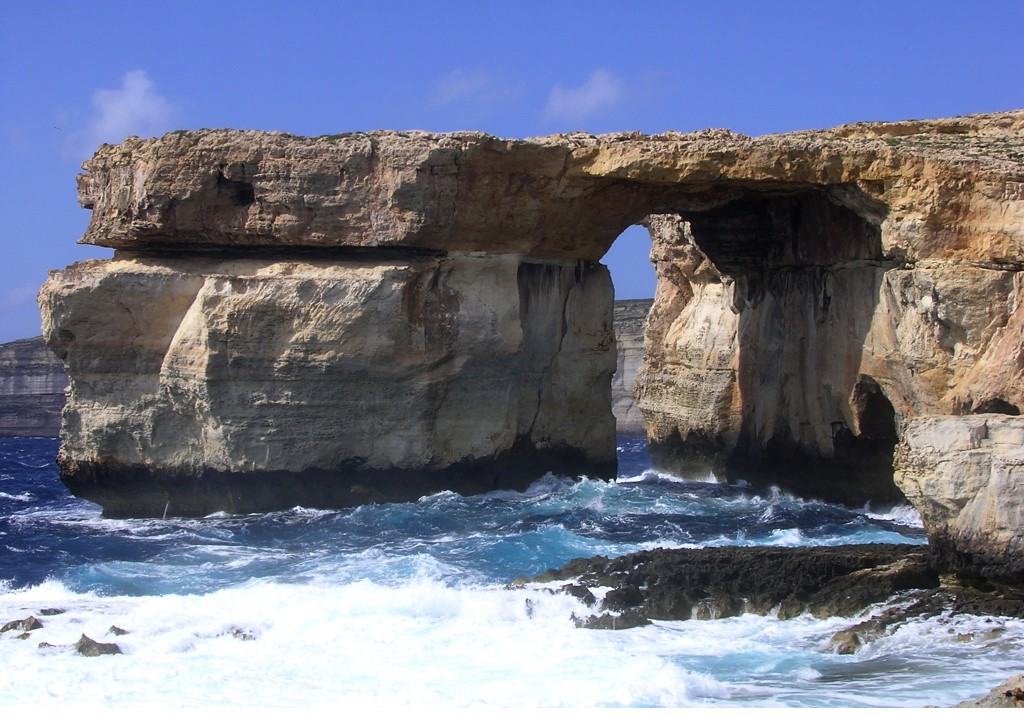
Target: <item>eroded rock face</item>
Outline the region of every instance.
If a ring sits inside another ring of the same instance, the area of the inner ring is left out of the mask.
[[[934,553],[943,571],[986,580],[1016,582],[1024,580],[1024,417],[987,415],[924,417],[907,420],[896,455],[895,474],[896,483],[922,515]]]
[[[665,135],[566,135],[530,140],[503,140],[478,134],[374,133],[305,138],[275,133],[220,131],[182,132],[100,148],[80,180],[80,201],[94,212],[84,241],[120,250],[114,262],[85,264],[53,275],[41,293],[47,339],[69,364],[71,387],[61,462],[65,480],[109,501],[132,485],[182,483],[199,492],[239,476],[264,475],[277,486],[301,475],[377,473],[363,499],[401,475],[436,475],[455,466],[493,465],[514,454],[574,454],[577,468],[606,473],[615,457],[607,404],[612,350],[608,330],[611,294],[598,260],[625,227],[644,221],[652,230],[659,284],[646,335],[647,355],[635,392],[658,459],[682,472],[697,463],[725,474],[782,481],[794,491],[859,501],[896,499],[890,460],[902,425],[913,417],[983,411],[1018,412],[1022,403],[1020,267],[1024,266],[1024,112],[932,121],[850,125],[830,130],[751,138],[721,130]],[[345,386],[366,386],[374,402],[354,403]],[[252,478],[227,503],[238,507],[260,482]],[[287,273],[310,277],[312,289],[300,293]],[[150,495],[146,510],[165,506]]]
[[[21,435],[55,437],[59,434],[64,395],[67,382],[63,363],[49,348],[40,336],[0,344],[0,382],[4,395],[0,395],[0,435]],[[617,433],[642,434],[645,429],[643,419],[633,394],[635,383],[643,358],[643,341],[645,320],[654,299],[628,299],[615,301],[613,319],[617,359],[616,368],[612,383],[612,411],[615,418]]]
[[[410,498],[444,489],[481,490],[528,484],[549,469],[610,475],[614,472],[614,421],[610,412],[609,380],[614,369],[610,281],[604,267],[529,263],[510,257],[450,257],[400,260],[290,261],[204,257],[125,258],[77,264],[51,279],[42,295],[46,326],[54,350],[64,358],[73,379],[59,459],[63,479],[78,494],[101,504],[112,514],[207,514],[213,510],[254,511],[295,505],[325,506]]]
[[[645,220],[654,241],[652,255],[659,278],[657,298],[648,323],[645,362],[636,388],[656,462],[663,468],[780,484],[798,493],[850,502],[890,502],[900,497],[891,478],[892,454],[903,420],[922,415],[995,411],[1017,414],[1022,404],[1021,259],[1023,255],[1021,113],[997,128],[986,118],[846,127],[832,131],[837,143],[853,153],[835,161],[845,169],[885,178],[808,191],[750,193],[726,204],[705,209],[676,205],[672,213],[651,215]],[[876,155],[871,168],[859,162],[871,136],[897,151],[893,156]],[[783,152],[779,163],[794,161],[794,154]]]

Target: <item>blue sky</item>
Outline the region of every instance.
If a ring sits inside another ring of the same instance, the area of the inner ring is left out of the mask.
[[[3,260],[0,264],[0,342],[40,332],[34,296],[48,269],[111,252],[76,245],[89,217],[76,203],[74,178],[80,163],[98,143],[177,128],[240,127],[317,134],[379,128],[444,130],[477,129],[504,136],[528,136],[562,131],[687,130],[716,126],[753,134],[828,126],[849,121],[917,118],[1024,107],[1024,1],[898,2],[555,2],[272,2],[259,0],[51,2],[5,2],[0,31],[0,206],[4,221]],[[642,231],[630,230],[607,256],[620,298],[652,295],[653,278],[645,256],[650,245]]]

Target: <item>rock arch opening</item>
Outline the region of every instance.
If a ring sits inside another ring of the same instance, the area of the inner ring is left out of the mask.
[[[714,191],[672,199],[644,220],[654,236],[653,258],[658,276],[657,302],[647,325],[647,354],[637,394],[657,466],[685,475],[712,472],[729,478],[779,485],[800,494],[850,502],[900,500],[892,479],[892,451],[896,441],[895,411],[879,384],[861,372],[861,361],[885,270],[891,267],[882,252],[880,223],[886,209],[867,201],[851,187],[759,186],[733,187],[722,201]]]
[[[616,367],[611,386],[612,408],[617,434],[635,436],[644,434],[644,422],[634,396],[636,380],[644,354],[644,329],[647,315],[652,305],[657,280],[651,257],[652,242],[649,231],[642,225],[636,224],[626,228],[615,241],[601,260],[608,267],[614,293],[613,322],[616,346]]]

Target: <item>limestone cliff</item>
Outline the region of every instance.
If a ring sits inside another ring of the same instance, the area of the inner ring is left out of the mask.
[[[103,504],[106,514],[206,514],[215,508],[249,512],[298,504],[324,506],[409,498],[444,489],[480,490],[525,485],[550,469],[607,476],[614,471],[614,422],[610,410],[610,379],[614,366],[610,281],[604,267],[525,263],[513,257],[432,257],[294,261],[203,256],[119,259],[81,263],[67,269],[44,290],[45,329],[73,379],[59,459],[63,478],[76,493]]]
[[[64,392],[67,382],[62,363],[39,337],[0,344],[0,436],[22,436],[53,437],[58,434],[60,423],[60,412],[64,402]]]
[[[721,475],[782,482],[798,492],[855,500],[896,498],[891,459],[903,424],[920,416],[1019,411],[1023,402],[1021,269],[1024,264],[1024,111],[939,120],[867,124],[752,138],[721,130],[663,134],[567,135],[511,141],[474,133],[375,132],[310,138],[224,130],[177,133],[100,148],[79,181],[80,199],[94,213],[84,241],[120,250],[114,261],[86,264],[53,274],[41,294],[47,341],[67,358],[71,381],[61,468],[69,484],[109,499],[139,485],[153,488],[147,511],[165,501],[158,485],[188,485],[188,489],[256,493],[254,475],[291,485],[299,474],[352,475],[365,469],[436,475],[454,465],[489,465],[514,453],[574,455],[576,469],[607,470],[614,457],[607,387],[611,374],[611,290],[597,262],[624,228],[642,222],[651,228],[659,282],[646,333],[647,353],[636,391],[654,452],[663,465],[680,470],[711,466]],[[343,387],[365,381],[383,386],[376,395],[408,404],[352,412]],[[329,285],[345,295],[339,316],[324,308]],[[330,277],[301,293],[291,283],[320,271]],[[497,372],[510,378],[507,397],[498,400],[492,383]],[[377,476],[361,498],[397,481]]]
[[[616,420],[617,432],[627,434],[642,434],[645,429],[643,419],[634,396],[635,381],[643,359],[644,332],[646,317],[654,301],[650,299],[615,300],[614,309],[614,326],[617,354],[617,364],[611,387],[612,395],[612,410]]]
[[[930,542],[943,570],[968,578],[1007,582],[1024,582],[1024,417],[988,414],[984,415],[925,417],[907,420],[896,455],[895,482],[920,512],[928,530]]]
[[[0,437],[17,435],[55,437],[59,434],[65,387],[67,383],[63,362],[50,350],[41,337],[0,344],[0,428]],[[643,433],[644,424],[633,394],[636,376],[643,358],[644,322],[653,300],[649,299],[615,300],[613,319],[617,358],[616,369],[612,382],[612,408],[618,433]]]

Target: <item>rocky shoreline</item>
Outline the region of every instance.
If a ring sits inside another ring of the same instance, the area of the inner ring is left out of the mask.
[[[648,550],[613,559],[598,557],[573,560],[559,569],[516,580],[510,587],[524,590],[527,616],[531,614],[532,589],[568,595],[580,601],[580,609],[570,617],[579,629],[620,630],[649,625],[654,621],[726,619],[746,614],[769,615],[785,621],[809,614],[816,618],[865,616],[861,621],[836,632],[820,649],[842,658],[889,637],[915,621],[937,617],[948,619],[952,635],[955,615],[1024,618],[1024,599],[1021,594],[995,591],[986,592],[940,582],[938,574],[928,566],[928,551],[918,546],[876,544],[801,548],[756,547]],[[58,603],[26,613],[5,615],[0,638],[26,642],[25,648],[90,657],[116,655],[131,659],[141,654],[142,644],[105,641],[82,634],[73,644],[68,626],[78,623],[74,606]],[[961,624],[952,638],[968,647],[996,644],[1007,631],[998,619],[987,619],[965,630]],[[962,706],[1013,706],[1024,702],[1024,692],[1018,676],[978,699],[958,704]],[[223,627],[211,637],[228,637],[243,642],[260,641],[260,635],[245,627]],[[145,625],[120,621],[102,636],[115,639],[134,633]]]
[[[939,587],[939,575],[929,565],[926,547],[873,544],[831,547],[712,547],[701,549],[659,549],[634,553],[612,559],[601,557],[582,558],[534,577],[518,579],[515,584],[566,582],[562,589],[598,611],[579,624],[591,628],[623,628],[647,624],[654,620],[717,619],[746,614],[775,615],[784,620],[807,613],[819,618],[855,615],[906,590],[933,590]],[[593,590],[605,592],[599,601]]]
[[[580,615],[572,614],[577,628],[622,630],[651,625],[655,621],[701,620],[729,618],[745,614],[772,615],[783,621],[807,614],[817,618],[864,616],[862,621],[836,632],[823,648],[838,655],[853,655],[874,641],[890,637],[915,620],[937,617],[948,621],[960,614],[985,617],[986,626],[954,634],[957,641],[975,644],[998,641],[1007,630],[990,617],[1024,618],[1024,591],[1003,588],[967,586],[941,579],[925,547],[875,544],[832,547],[712,547],[701,549],[659,549],[639,552],[612,559],[601,556],[574,560],[559,568],[513,581],[511,588],[542,588],[574,597],[581,602]],[[962,702],[959,707],[1007,707],[1024,705],[1024,675],[1014,677],[978,700]]]

